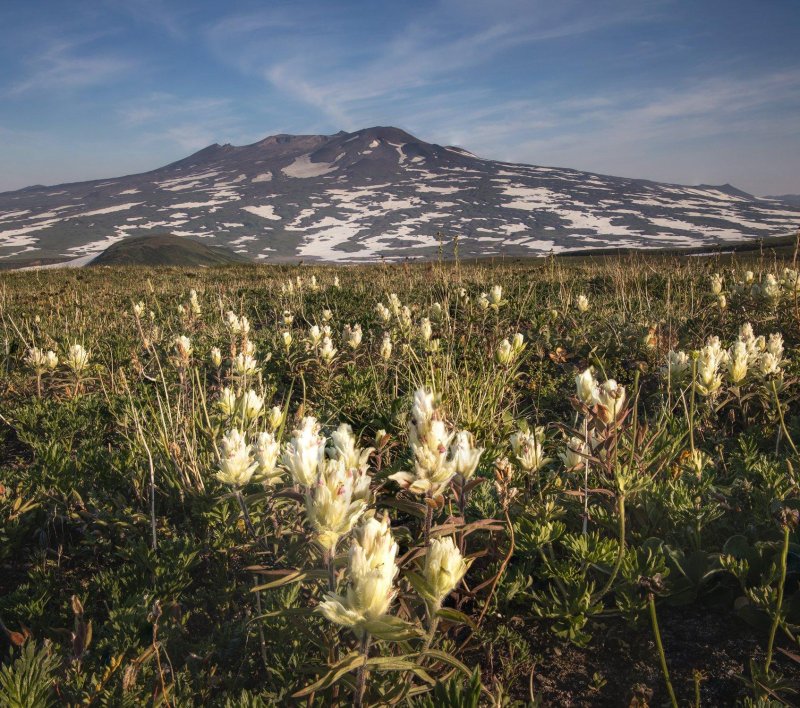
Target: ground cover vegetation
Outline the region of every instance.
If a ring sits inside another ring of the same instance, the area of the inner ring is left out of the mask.
[[[216,269],[123,268],[5,273],[0,284],[0,650],[0,705],[190,706],[345,705],[475,706],[570,705],[792,705],[800,681],[800,500],[798,496],[800,283],[792,258],[751,255],[726,258],[618,257],[465,264],[460,262],[342,268],[243,265]]]

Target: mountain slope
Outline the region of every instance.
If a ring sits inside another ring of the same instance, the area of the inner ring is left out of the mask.
[[[727,185],[690,187],[592,174],[572,170],[483,160],[464,150],[427,143],[397,128],[380,127],[332,135],[275,135],[248,146],[215,145],[151,172],[112,179],[48,187],[38,186],[0,194],[0,259],[71,259],[98,252],[127,237],[166,232],[225,247],[254,259],[354,261],[435,256],[439,247],[436,232],[459,237],[459,251],[463,256],[516,255],[621,247],[657,248],[710,245],[787,234],[800,224],[800,207],[777,200],[759,199]]]

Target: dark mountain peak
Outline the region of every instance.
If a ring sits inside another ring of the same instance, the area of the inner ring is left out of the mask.
[[[374,127],[363,129],[350,134],[350,135],[364,138],[382,140],[395,143],[397,142],[406,143],[412,142],[419,143],[424,142],[407,132],[399,128],[391,126],[374,126]]]
[[[715,190],[734,196],[750,199],[755,197],[751,194],[746,192],[728,183],[720,185],[701,184],[697,186],[702,189],[708,189]]]

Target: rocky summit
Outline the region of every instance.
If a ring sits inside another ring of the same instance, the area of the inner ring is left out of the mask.
[[[394,127],[378,127],[329,135],[276,135],[247,146],[213,144],[186,158],[147,173],[50,187],[36,186],[0,194],[0,259],[8,262],[86,262],[111,244],[126,238],[158,233],[203,240],[209,245],[226,247],[253,260],[355,262],[435,257],[443,239],[450,253],[456,235],[461,256],[528,255],[615,248],[675,248],[713,246],[788,234],[800,226],[800,206],[778,198],[758,198],[730,186],[687,186],[600,175],[569,169],[502,162],[478,157],[461,148],[428,143]]]

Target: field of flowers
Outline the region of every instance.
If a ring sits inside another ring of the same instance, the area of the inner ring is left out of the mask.
[[[719,705],[791,705],[800,683],[800,515],[799,460],[800,280],[791,260],[633,257],[489,264],[442,263],[348,268],[249,266],[220,269],[96,269],[3,274],[0,289],[0,705],[328,706]]]

